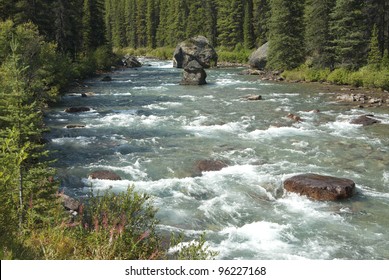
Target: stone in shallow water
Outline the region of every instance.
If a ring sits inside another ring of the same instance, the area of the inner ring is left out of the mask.
[[[107,170],[100,170],[92,172],[89,176],[89,178],[93,179],[108,180],[121,180],[121,177],[115,173],[111,171]]]
[[[349,123],[354,124],[359,124],[363,126],[366,126],[371,125],[376,123],[380,123],[380,121],[372,118],[370,116],[366,115],[363,115],[359,117],[354,119]]]
[[[351,180],[343,178],[339,178],[314,174],[308,173],[310,174],[301,174],[290,178],[284,181],[284,188],[288,191],[296,193],[307,196],[315,200],[327,200],[332,201],[342,199],[351,198],[355,191],[355,183]]]

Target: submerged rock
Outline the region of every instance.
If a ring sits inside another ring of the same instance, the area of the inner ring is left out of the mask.
[[[64,111],[68,113],[73,113],[86,112],[91,110],[91,108],[87,107],[68,107],[70,108],[66,108]]]
[[[292,177],[284,181],[284,188],[288,191],[296,193],[307,196],[315,200],[328,201],[332,201],[342,199],[351,198],[355,191],[355,183],[351,180],[343,178],[339,178],[314,174],[308,173],[310,174],[303,174]]]
[[[106,170],[100,170],[92,172],[89,176],[90,179],[110,180],[122,180],[121,177],[112,171]]]
[[[202,85],[206,84],[206,78],[207,76],[205,71],[201,65],[195,60],[194,60],[190,62],[189,62],[187,66],[184,69],[183,77],[181,82],[179,83],[182,85]]]
[[[107,82],[112,81],[112,78],[110,76],[106,76],[102,78],[101,81]]]
[[[177,68],[185,68],[189,62],[195,60],[204,68],[209,68],[217,65],[218,56],[215,50],[206,37],[202,36],[196,36],[180,43],[176,48],[173,55],[173,66]]]
[[[369,115],[363,115],[359,117],[352,120],[351,121],[350,123],[353,124],[358,124],[364,126],[366,126],[371,125],[376,123],[380,123],[380,121],[369,117],[371,116]]]
[[[202,172],[217,171],[218,171],[228,166],[224,161],[218,160],[200,160],[196,162],[194,168],[194,176],[200,176]]]
[[[241,97],[249,101],[255,101],[262,100],[262,96],[260,95],[248,95]]]
[[[87,126],[83,124],[67,124],[69,125],[64,126],[68,129],[83,128],[84,128]]]

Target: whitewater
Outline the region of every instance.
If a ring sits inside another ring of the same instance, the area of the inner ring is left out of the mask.
[[[46,115],[46,123],[51,130],[47,135],[49,148],[55,158],[62,189],[69,195],[79,198],[85,197],[91,189],[121,192],[131,185],[138,191],[150,194],[154,205],[158,208],[157,217],[160,221],[159,231],[183,233],[189,241],[205,232],[209,248],[219,252],[218,259],[269,259],[273,260],[296,259],[389,259],[389,111],[383,108],[354,108],[336,101],[333,93],[313,84],[296,84],[262,81],[258,77],[241,75],[241,68],[208,69],[207,86],[180,86],[182,70],[173,68],[171,61],[144,59],[142,68],[119,70],[111,73],[112,81],[104,82],[98,77],[86,80],[82,86],[71,89],[56,106],[50,108]],[[283,181],[294,175],[308,172],[352,179],[356,184],[357,192],[353,198],[336,202],[315,201],[283,190]],[[221,160],[228,166],[220,170],[194,174],[195,164],[200,160]],[[110,170],[120,175],[121,181],[90,179],[88,175],[94,170]],[[372,114],[382,123],[367,127],[350,124],[351,119],[365,114]],[[65,113],[64,109],[73,106],[89,106],[91,111],[74,114]],[[262,100],[247,101],[244,95],[262,95]],[[301,117],[302,122],[294,122],[287,117],[289,112]],[[68,129],[66,124],[83,124],[84,128]],[[93,91],[93,95],[83,99],[79,94]]]

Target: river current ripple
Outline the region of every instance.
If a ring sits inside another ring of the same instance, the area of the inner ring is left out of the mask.
[[[171,61],[145,60],[142,68],[112,72],[112,82],[103,82],[99,77],[85,81],[85,87],[73,89],[54,107],[47,112],[46,121],[51,130],[48,136],[50,149],[55,158],[62,189],[72,196],[83,197],[92,189],[119,192],[134,184],[137,191],[150,193],[158,210],[161,231],[183,232],[189,240],[206,231],[209,248],[219,251],[219,259],[389,259],[389,113],[383,109],[353,109],[334,101],[333,94],[321,91],[318,86],[312,85],[262,82],[257,77],[240,75],[241,69],[208,69],[207,86],[179,86],[182,70],[173,68]],[[347,178],[356,181],[357,193],[352,199],[339,202],[319,202],[283,191],[282,184],[287,177],[308,172]],[[206,159],[221,160],[229,165],[219,171],[203,172],[202,176],[193,176],[195,162]],[[122,181],[94,180],[88,178],[88,174],[99,169],[112,170],[121,176]],[[350,124],[350,120],[358,116],[372,113],[383,123],[367,127]],[[75,114],[65,113],[64,109],[72,106],[89,106],[92,111]],[[248,101],[241,97],[252,94],[261,95],[264,100]],[[289,112],[299,116],[304,120],[296,123],[286,117]],[[83,124],[86,128],[66,129],[66,124]],[[93,96],[81,98],[79,93],[94,92]]]

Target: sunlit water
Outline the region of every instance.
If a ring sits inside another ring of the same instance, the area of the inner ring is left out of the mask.
[[[353,109],[335,102],[332,94],[320,92],[318,86],[310,85],[262,82],[257,77],[239,75],[240,69],[221,69],[207,70],[208,84],[204,86],[179,86],[182,70],[171,68],[171,62],[150,61],[141,69],[129,69],[112,73],[113,82],[103,82],[98,78],[85,81],[87,87],[75,89],[68,93],[95,92],[94,97],[65,96],[59,104],[47,113],[47,123],[51,128],[49,146],[57,160],[62,189],[67,193],[77,197],[85,196],[91,189],[122,191],[134,183],[136,191],[151,193],[161,222],[160,231],[182,232],[189,238],[194,238],[205,231],[210,248],[219,251],[219,259],[389,259],[389,112],[382,109]],[[352,199],[339,202],[318,202],[283,191],[282,182],[290,176],[307,172],[350,178],[356,182],[358,192]],[[193,176],[195,162],[203,159],[223,160],[229,166],[219,171],[204,172],[201,176]],[[112,170],[122,177],[123,181],[94,180],[88,179],[89,172],[101,169]],[[373,112],[382,123],[368,127],[349,124],[350,120],[357,116]],[[75,114],[64,113],[64,109],[71,106],[90,106],[93,111]],[[264,98],[260,101],[246,101],[242,96],[259,93]],[[299,115],[304,122],[295,123],[286,117],[288,113]],[[86,128],[66,129],[65,124],[84,123]]]

